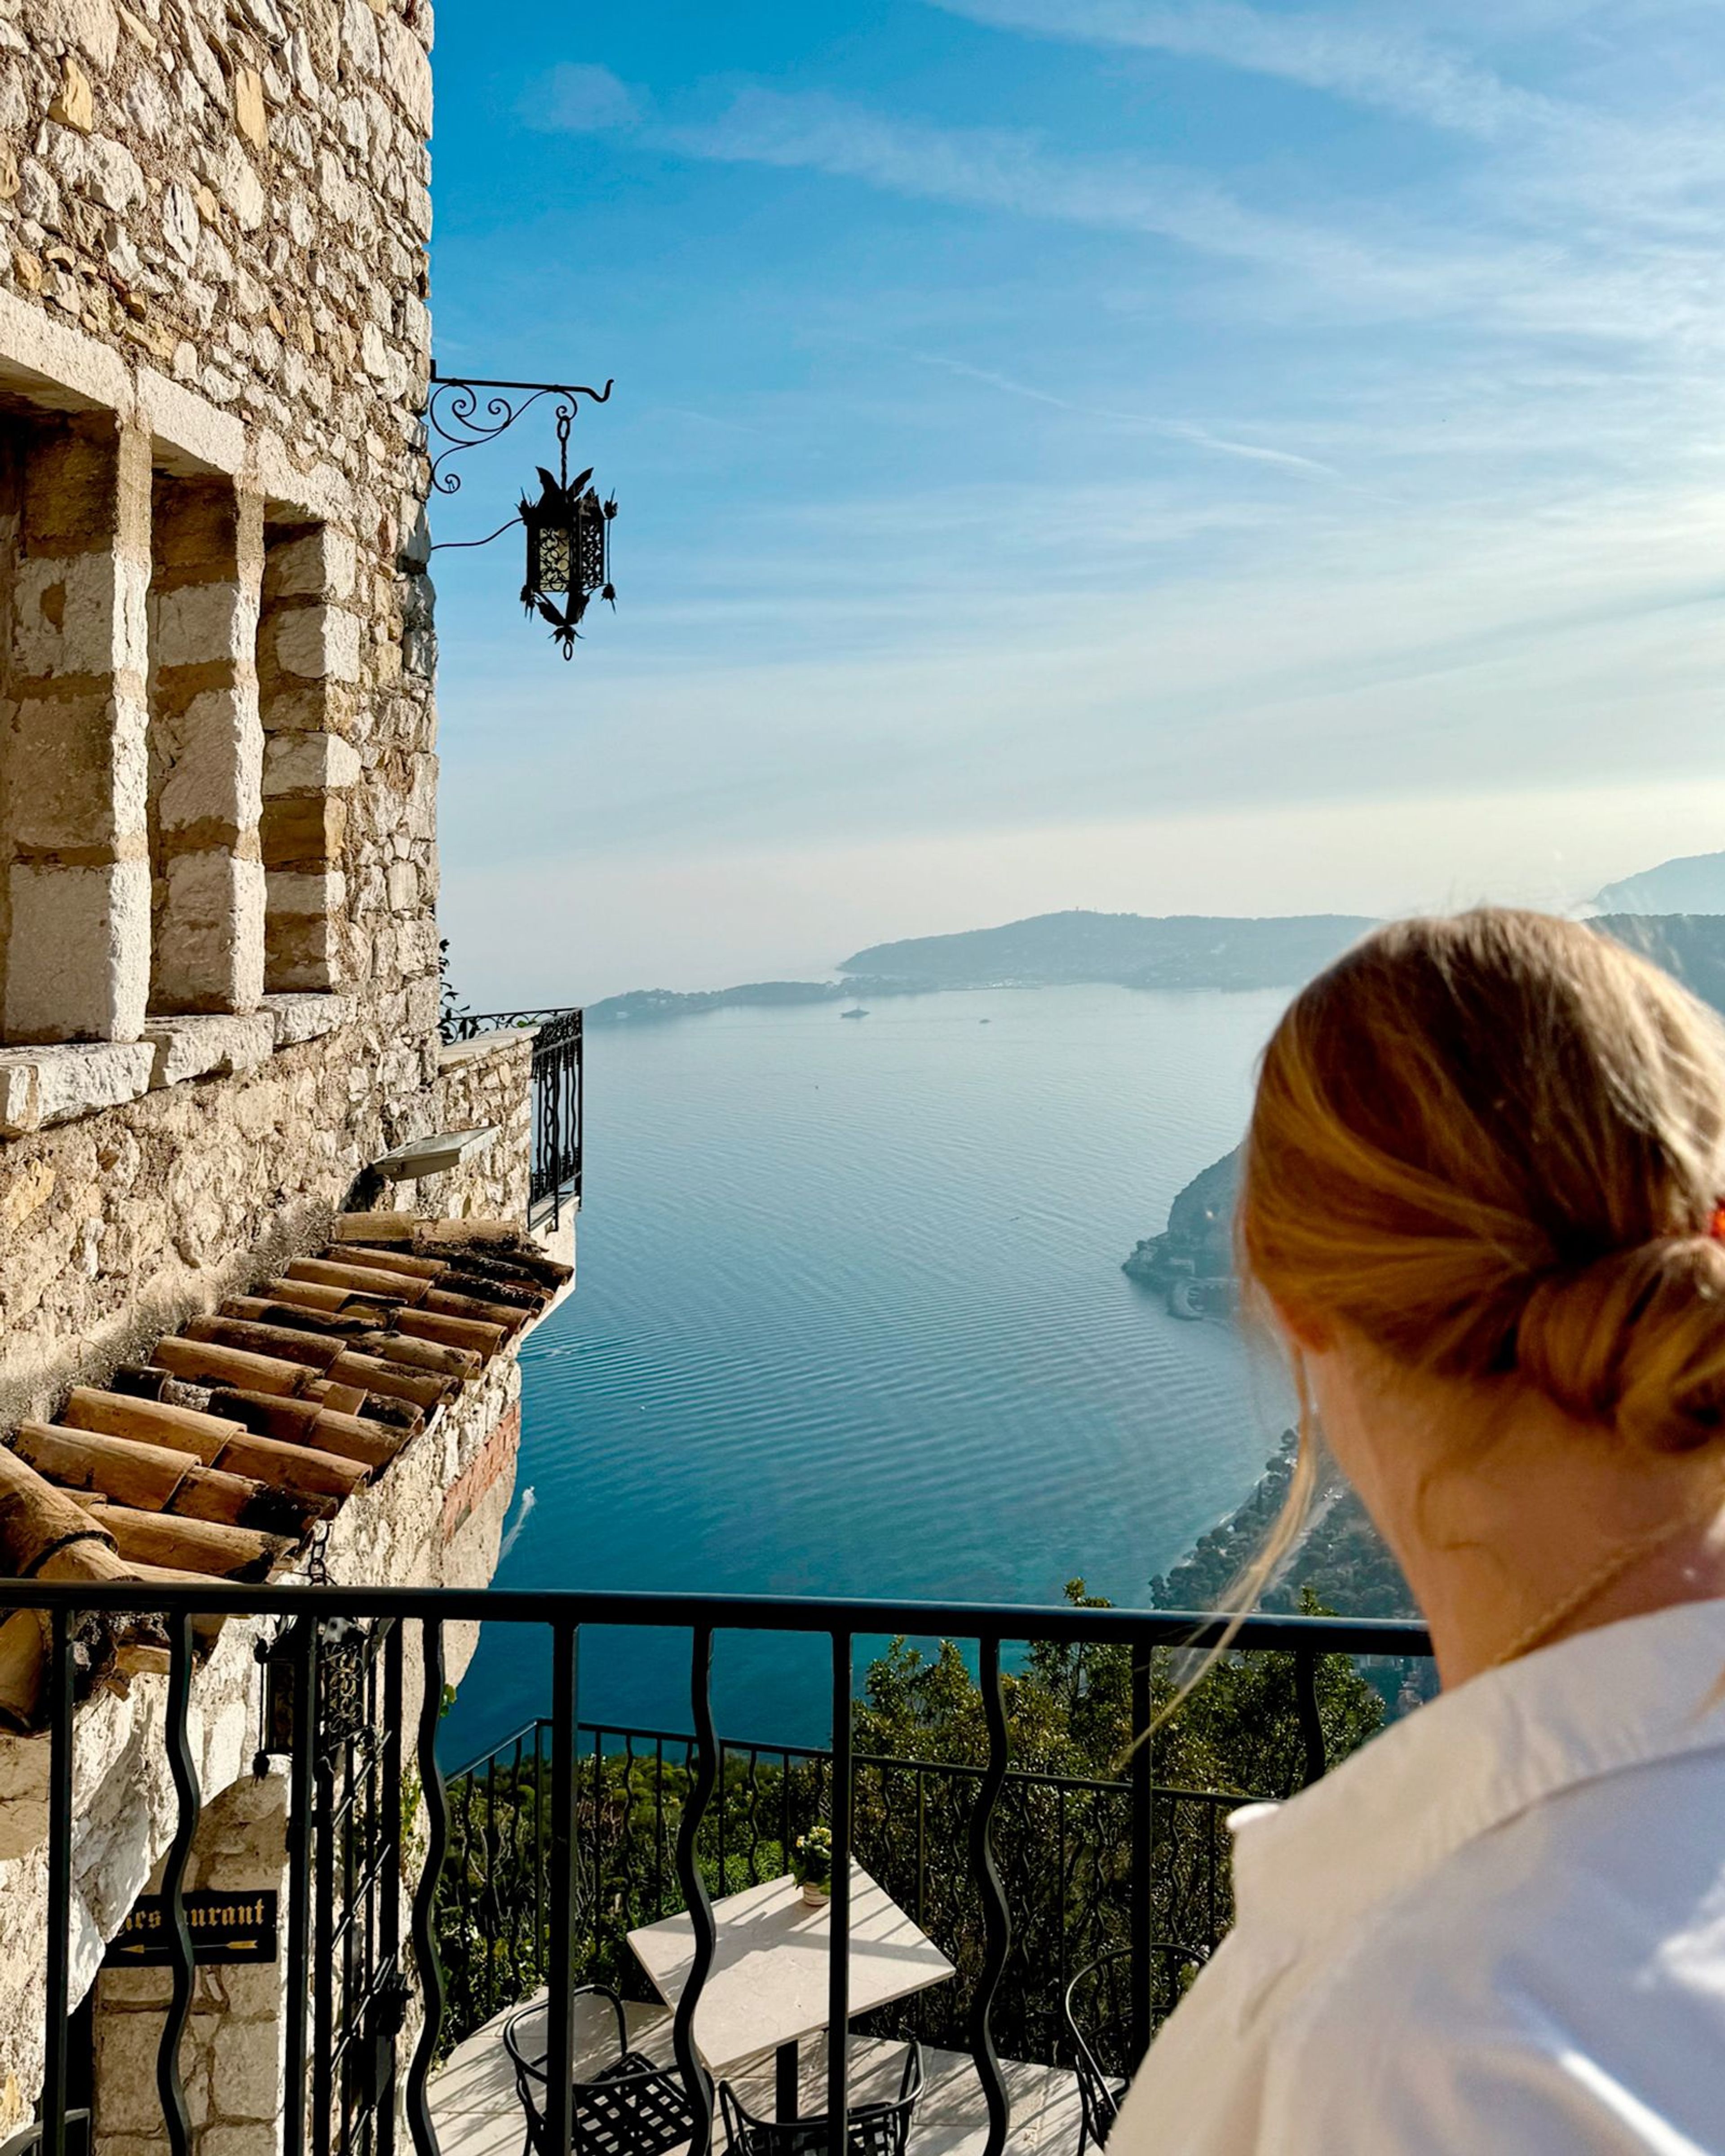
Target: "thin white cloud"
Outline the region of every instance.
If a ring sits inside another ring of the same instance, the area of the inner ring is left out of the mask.
[[[1127,159],[1074,158],[1050,150],[1039,136],[1019,130],[951,128],[889,116],[823,94],[788,95],[753,86],[743,90],[716,121],[661,128],[657,139],[686,155],[713,160],[826,172],[913,198],[1163,239],[1203,253],[1339,281],[1369,282],[1394,272],[1350,239],[1250,209],[1221,187],[1183,171]]]
[[[1557,109],[1546,97],[1507,83],[1487,69],[1450,54],[1429,38],[1385,20],[1381,2],[1368,16],[1322,12],[1266,13],[1233,0],[1203,0],[1184,6],[1147,4],[1147,0],[932,0],[946,11],[991,26],[1065,41],[1165,51],[1273,76],[1474,136],[1490,138],[1554,118]]]
[[[1074,414],[1143,429],[1224,455],[1327,478],[1338,476],[1334,467],[1302,454],[1219,434],[1197,424],[1076,402],[1019,382],[1008,376],[945,355],[911,351],[903,355],[919,363],[989,386],[1007,394]]]
[[[786,94],[752,85],[742,89],[714,120],[678,123],[655,117],[650,99],[602,65],[565,64],[552,69],[521,104],[522,116],[538,131],[570,133],[639,132],[651,146],[696,159],[824,172],[910,197],[1164,239],[1205,253],[1316,273],[1363,275],[1370,265],[1350,240],[1251,211],[1220,187],[1188,172],[1126,159],[1072,159],[1024,131],[949,128],[887,116],[822,93]]]
[[[1006,30],[1217,61],[1178,73],[1202,115],[1193,172],[1140,155],[1110,95],[1143,65],[1086,67],[1101,136],[978,125],[974,102],[913,117],[834,98],[706,83],[642,93],[590,68],[537,100],[542,124],[675,157],[760,168],[735,194],[779,196],[816,229],[841,179],[869,250],[834,247],[828,283],[739,254],[764,342],[796,356],[725,408],[758,424],[772,482],[752,491],[754,442],[739,449],[721,511],[685,506],[685,474],[655,473],[619,627],[582,654],[578,732],[563,670],[520,669],[509,637],[444,685],[459,853],[507,865],[533,852],[590,860],[598,894],[620,864],[704,844],[858,846],[856,942],[878,932],[892,876],[874,851],[927,832],[932,859],[970,829],[979,859],[1020,819],[1047,822],[1064,850],[1049,903],[1109,897],[1082,880],[1086,817],[1251,814],[1314,852],[1311,888],[1268,877],[1262,902],[1340,899],[1348,855],[1381,831],[1384,858],[1431,878],[1474,834],[1472,807],[1436,814],[1435,792],[1512,788],[1481,860],[1523,860],[1537,811],[1561,831],[1560,785],[1585,786],[1621,868],[1706,844],[1725,798],[1717,682],[1725,656],[1714,566],[1725,557],[1725,282],[1718,242],[1725,141],[1704,142],[1722,77],[1703,34],[1686,75],[1677,33],[1628,67],[1638,0],[1612,0],[1569,36],[1548,0],[1338,0],[1297,14],[1214,0],[936,0]],[[1301,97],[1272,150],[1235,117],[1264,103],[1222,68],[1283,80],[1445,131],[1439,152],[1404,124],[1409,162]],[[1618,815],[1636,787],[1676,771],[1707,809],[1679,846]],[[870,215],[864,189],[1022,223],[978,248],[973,279],[948,216]],[[860,366],[803,364],[812,344],[872,346]],[[1189,902],[1204,850],[1194,842],[1163,902]],[[1228,892],[1245,874],[1217,825],[1206,841]],[[1029,44],[996,54],[1034,81],[1050,56]],[[514,725],[503,750],[491,720],[500,679],[509,680]],[[1513,51],[1537,90],[1517,89],[1481,57]],[[1333,828],[1310,823],[1317,798],[1343,802]],[[914,369],[975,383],[971,400]],[[772,968],[739,955],[724,978]],[[1079,229],[1142,243],[1076,244]]]
[[[1297,315],[1416,321],[1448,314],[1485,326],[1630,342],[1680,338],[1712,349],[1722,337],[1715,218],[1691,228],[1650,233],[1603,212],[1581,222],[1574,199],[1560,195],[1549,208],[1500,188],[1457,224],[1432,225],[1416,205],[1351,204],[1348,228],[1257,209],[1211,178],[1131,157],[1070,155],[1029,130],[947,126],[883,113],[822,93],[784,93],[753,85],[742,89],[715,118],[695,121],[655,116],[643,96],[598,69],[578,70],[559,95],[560,71],[536,105],[538,126],[582,132],[628,130],[652,150],[691,158],[827,174],[910,198],[1154,239],[1255,271],[1255,305]]]

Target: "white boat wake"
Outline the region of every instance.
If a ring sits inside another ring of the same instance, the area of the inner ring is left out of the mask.
[[[531,1485],[522,1492],[516,1518],[506,1532],[500,1547],[497,1562],[499,1565],[510,1555],[536,1505],[536,1491]]]

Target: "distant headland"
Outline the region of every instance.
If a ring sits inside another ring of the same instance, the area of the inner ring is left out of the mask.
[[[635,990],[588,1006],[586,1024],[602,1026],[692,1016],[729,1006],[778,1007],[957,990],[1099,983],[1163,991],[1232,991],[1296,987],[1373,925],[1366,917],[1340,915],[1255,917],[1182,916],[1155,917],[1073,910],[1034,917],[995,927],[879,944],[840,962],[834,981],[768,981],[711,991]]]
[[[1240,1147],[1204,1169],[1180,1191],[1171,1204],[1165,1232],[1139,1241],[1122,1267],[1130,1278],[1165,1293],[1171,1314],[1188,1318],[1231,1315],[1236,1298],[1231,1237],[1240,1168]]]
[[[1279,916],[1142,916],[1068,910],[988,928],[886,942],[865,948],[838,963],[834,979],[763,981],[708,991],[634,990],[588,1005],[585,1021],[590,1028],[683,1019],[732,1007],[778,1008],[963,990],[1094,984],[1163,992],[1231,992],[1297,988],[1376,924],[1369,917],[1340,914]],[[1622,910],[1597,913],[1589,923],[1656,958],[1707,1000],[1725,1009],[1725,915],[1651,912],[1630,907],[1626,894],[1656,891],[1666,879],[1699,891],[1719,856],[1669,864],[1599,893],[1600,900],[1623,895]]]

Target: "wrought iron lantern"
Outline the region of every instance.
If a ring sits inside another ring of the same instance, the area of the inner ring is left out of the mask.
[[[460,490],[461,476],[444,468],[456,453],[495,439],[542,397],[555,396],[559,462],[557,474],[539,466],[540,493],[536,500],[523,495],[515,517],[482,540],[441,542],[431,549],[485,547],[519,523],[526,531],[526,576],[521,595],[526,612],[547,622],[566,660],[572,657],[588,605],[595,596],[616,604],[609,569],[609,526],[618,511],[614,495],[602,501],[592,483],[591,468],[569,479],[567,447],[579,398],[604,403],[614,385],[608,379],[603,392],[577,385],[531,383],[441,377],[434,372],[426,417],[429,433],[446,444],[433,459],[429,480],[434,492],[449,495]],[[480,390],[494,391],[480,408]]]
[[[560,450],[560,475],[539,466],[542,491],[537,502],[522,497],[519,513],[526,531],[526,578],[521,595],[525,609],[547,620],[567,660],[571,657],[589,600],[596,595],[615,605],[615,593],[608,574],[608,530],[618,508],[614,497],[603,502],[591,483],[591,467],[570,481],[567,470],[569,418],[561,413],[557,424]]]
[[[367,1676],[370,1661],[371,1628],[339,1615],[321,1622],[318,1645],[315,1726],[316,1755],[321,1765],[362,1734],[367,1722]],[[302,1737],[298,1697],[298,1627],[316,1620],[302,1617],[283,1627],[272,1640],[259,1640],[254,1651],[263,1671],[259,1743],[253,1772],[261,1776],[270,1758],[291,1755]]]

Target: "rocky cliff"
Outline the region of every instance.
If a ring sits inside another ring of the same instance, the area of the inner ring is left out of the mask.
[[[1224,1314],[1233,1301],[1232,1227],[1240,1170],[1240,1147],[1200,1172],[1172,1201],[1165,1232],[1138,1242],[1122,1268],[1132,1279],[1166,1291],[1173,1314],[1189,1317]]]

